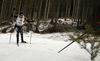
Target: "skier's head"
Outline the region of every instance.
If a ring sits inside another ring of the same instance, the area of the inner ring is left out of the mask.
[[[19,14],[20,18],[24,17],[23,16],[23,12],[21,10]]]

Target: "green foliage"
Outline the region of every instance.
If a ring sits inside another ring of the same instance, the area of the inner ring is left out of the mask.
[[[71,40],[75,41],[76,39],[73,35],[69,35],[69,36],[71,39]]]
[[[81,40],[85,40],[85,36],[83,35],[82,37],[82,33],[75,33],[74,37],[73,35],[69,35],[69,36],[71,39],[72,40],[77,42],[78,43],[82,42],[81,41]]]
[[[94,36],[94,31],[92,27],[88,24],[86,26],[86,30],[87,34],[93,34]]]

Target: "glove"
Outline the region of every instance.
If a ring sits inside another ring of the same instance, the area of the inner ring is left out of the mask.
[[[19,31],[17,30],[19,29],[15,28],[16,31]]]

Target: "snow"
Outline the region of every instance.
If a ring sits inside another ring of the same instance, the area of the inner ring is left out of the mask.
[[[71,39],[67,36],[70,34],[74,34],[72,32],[66,33],[58,33],[46,34],[42,34],[32,33],[31,45],[30,42],[31,31],[28,33],[24,33],[24,38],[28,43],[29,44],[24,44],[20,43],[19,47],[16,46],[16,32],[12,33],[11,43],[9,44],[10,33],[0,34],[0,40],[1,38],[0,43],[0,61],[91,61],[90,59],[90,55],[85,50],[80,48],[80,46],[76,43],[74,43],[60,53],[57,53],[57,52],[71,42],[69,39]],[[100,58],[100,53],[99,53],[96,59],[96,61],[99,61],[100,60],[99,56]]]
[[[4,28],[10,27],[8,26],[2,26],[4,27],[0,27],[0,34],[1,32]]]
[[[73,23],[72,19],[67,18],[65,22],[65,19],[58,19],[65,23],[72,24]]]

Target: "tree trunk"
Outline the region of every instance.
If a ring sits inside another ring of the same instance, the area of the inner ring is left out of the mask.
[[[0,18],[0,25],[2,23],[2,19],[3,15],[2,16],[4,7],[4,1],[6,0],[3,0],[2,3],[1,11]]]
[[[55,26],[55,30],[57,26],[57,23],[59,16],[60,4],[59,0],[58,2],[57,12],[56,16],[54,28]]]
[[[70,16],[71,6],[71,2],[69,2],[68,13],[68,19]]]
[[[48,8],[47,15],[47,20],[49,16],[50,6],[51,0],[49,0]]]
[[[46,20],[47,14],[47,10],[48,0],[46,0],[46,2],[44,14],[44,22]]]
[[[40,18],[41,13],[42,3],[43,0],[41,0],[39,11],[38,16],[36,28],[35,32],[38,33],[39,33],[39,28],[38,30]]]
[[[19,6],[19,9],[18,13],[23,9],[20,9],[21,8],[21,4],[22,0],[20,0]]]
[[[74,22],[75,20],[75,9],[76,5],[75,7],[76,1],[77,0],[74,0],[73,7],[73,11],[72,16]]]
[[[60,3],[59,1],[57,11],[56,18],[58,21],[59,16],[60,4]]]
[[[68,17],[68,4],[67,2],[66,9],[65,16],[65,20],[66,22],[66,18]]]
[[[80,21],[78,17],[79,15],[79,10],[80,4],[80,0],[78,0],[77,3],[77,8],[76,17],[77,23],[77,27],[79,27],[80,23],[79,25],[79,21]]]
[[[12,6],[11,8],[12,4],[12,1],[14,0],[11,0],[10,3],[9,11],[8,14],[9,12],[8,17],[8,18],[11,23],[11,16],[12,8],[11,10]]]

